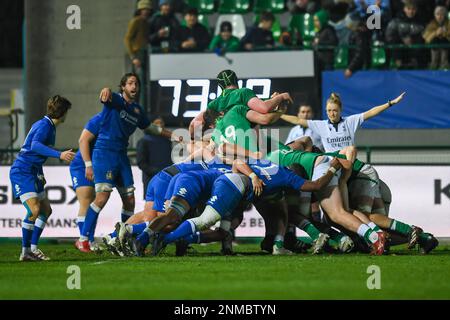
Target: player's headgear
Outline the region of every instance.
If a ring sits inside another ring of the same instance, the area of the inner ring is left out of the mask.
[[[238,87],[238,81],[237,76],[235,72],[231,70],[223,70],[218,74],[217,79],[219,86],[223,89],[224,89],[229,86],[234,86]]]

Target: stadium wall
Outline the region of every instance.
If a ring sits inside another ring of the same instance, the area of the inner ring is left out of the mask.
[[[66,96],[73,104],[67,121],[58,131],[56,147],[76,147],[80,132],[89,118],[96,112],[100,110],[101,105],[97,103],[99,91],[102,87],[108,86],[112,88],[116,88],[124,71],[124,63],[125,51],[123,40],[128,22],[133,15],[135,1],[111,0],[77,0],[76,4],[81,8],[81,29],[69,30],[66,24],[70,14],[66,13],[68,7],[74,3],[70,0],[48,0],[44,1],[26,0],[25,4],[26,56],[25,64],[26,72],[26,130],[28,130],[33,122],[41,118],[44,112],[47,99],[52,95],[59,94]]]

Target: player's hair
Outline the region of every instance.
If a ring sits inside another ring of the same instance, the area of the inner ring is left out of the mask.
[[[332,103],[338,105],[341,110],[342,108],[342,102],[340,96],[336,93],[332,92],[330,96],[327,101],[327,105]]]
[[[215,124],[216,120],[220,117],[221,114],[218,112],[212,109],[208,109],[204,112],[203,116],[204,122],[202,130],[202,132],[204,132],[209,129],[212,124]]]
[[[130,77],[136,77],[138,84],[138,85],[140,89],[141,85],[139,77],[136,73],[132,72],[128,73],[127,73],[121,78],[119,86],[119,90],[122,94],[123,91],[122,86],[123,88],[126,84],[126,83]]]
[[[63,117],[71,107],[71,102],[67,99],[59,95],[56,95],[52,97],[47,101],[47,116],[52,119],[59,119]]]
[[[238,87],[238,81],[237,76],[235,72],[231,70],[223,70],[217,75],[217,79],[219,86],[223,89],[230,86],[234,86]]]

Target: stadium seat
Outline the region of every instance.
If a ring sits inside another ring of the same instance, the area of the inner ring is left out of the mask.
[[[372,45],[371,50],[371,67],[373,68],[377,68],[384,67],[386,63],[386,53],[384,48]]]
[[[220,26],[223,21],[228,21],[232,24],[233,30],[232,35],[238,37],[240,40],[246,33],[246,25],[243,16],[239,14],[225,14],[219,16],[216,23],[215,30],[214,34],[216,35],[220,33]]]
[[[280,21],[279,17],[275,16],[275,20],[274,22],[271,31],[272,29],[273,36],[275,41],[278,41],[281,35],[282,30]],[[254,23],[257,24],[259,23],[260,16],[261,15],[257,14],[254,19]]]
[[[338,47],[335,49],[334,62],[334,68],[337,69],[346,69],[348,65],[349,52],[348,47]]]
[[[254,7],[253,11],[256,13],[260,13],[266,11],[268,11],[274,13],[280,13],[284,11],[285,9],[285,1],[283,0],[255,0]]]
[[[198,10],[199,14],[211,14],[215,12],[215,1],[213,0],[187,0],[187,5],[190,7],[196,8]]]
[[[315,35],[314,28],[314,24],[313,15],[307,14],[298,14],[292,15],[291,19],[289,23],[289,31],[291,34],[293,40],[294,38],[294,44],[300,45],[300,43],[296,43],[297,39],[297,34],[303,41],[303,45],[306,47],[310,47]]]
[[[220,0],[218,9],[219,13],[224,14],[241,14],[246,13],[249,11],[250,7],[250,0]]]

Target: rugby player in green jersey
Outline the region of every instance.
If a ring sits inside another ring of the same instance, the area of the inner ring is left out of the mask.
[[[207,108],[214,111],[224,114],[236,106],[244,106],[260,114],[266,114],[277,109],[278,105],[285,101],[292,103],[294,102],[288,93],[284,93],[278,94],[267,100],[263,100],[257,97],[253,90],[246,88],[239,88],[237,74],[231,70],[223,70],[218,74],[217,79],[219,85],[222,90],[221,95],[209,103]],[[192,121],[189,127],[191,137],[199,136],[198,135],[204,122],[203,116],[204,112],[200,112]],[[198,130],[198,134],[193,132],[197,130]]]

